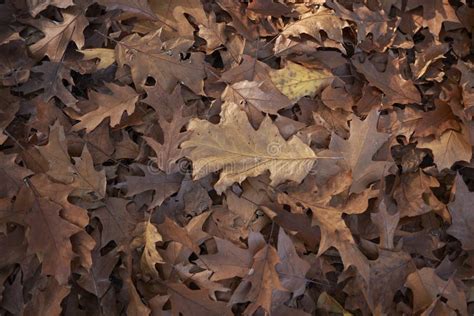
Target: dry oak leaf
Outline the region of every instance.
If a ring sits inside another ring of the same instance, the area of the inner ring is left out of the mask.
[[[159,253],[156,248],[156,243],[162,241],[162,237],[155,226],[149,221],[148,221],[138,223],[133,234],[136,236],[132,242],[130,247],[135,248],[143,246],[143,251],[140,262],[141,269],[144,273],[153,277],[154,278],[159,278],[159,274],[154,265],[158,263],[163,263],[164,261]]]
[[[452,278],[447,281],[444,280],[437,275],[434,269],[425,267],[410,274],[407,278],[405,286],[411,289],[414,295],[413,312],[417,313],[426,309],[434,302],[441,299],[441,297],[447,300],[446,304],[452,309],[457,311],[462,315],[468,316],[466,299],[464,291],[458,287]]]
[[[93,192],[104,198],[106,187],[105,170],[100,171],[96,171],[93,164],[92,158],[86,146],[84,146],[82,154],[80,158],[74,157],[75,164],[71,164],[71,159],[68,153],[67,142],[63,128],[57,120],[54,125],[50,128],[50,135],[48,145],[37,147],[43,157],[48,161],[49,167],[47,174],[54,179],[65,184],[71,184],[75,190],[71,193],[76,196],[82,197],[88,193]]]
[[[230,316],[234,314],[232,312],[225,302],[218,301],[214,301],[209,298],[208,290],[204,289],[196,290],[192,290],[182,284],[176,283],[171,283],[167,285],[172,307],[172,316],[186,315],[207,316]]]
[[[439,137],[439,139],[419,139],[417,147],[422,148],[427,148],[431,150],[433,154],[434,161],[437,166],[439,171],[450,168],[456,161],[470,161],[472,154],[472,148],[470,143],[465,134],[457,132],[453,130],[448,130]]]
[[[110,277],[112,272],[120,258],[119,259],[119,254],[115,249],[104,254],[101,251],[103,247],[97,239],[100,238],[98,231],[95,231],[96,245],[92,252],[92,257],[93,263],[91,267],[88,271],[80,271],[81,277],[76,281],[80,287],[99,298],[103,297],[111,286],[112,282]]]
[[[197,25],[204,24],[207,19],[202,2],[199,0],[149,0],[148,2],[152,11],[157,17],[157,21],[151,23],[143,24],[144,30],[156,30],[162,27],[166,33],[169,31],[174,33],[172,36],[176,37],[178,35],[174,32],[178,32],[180,37],[189,38],[193,38],[195,30],[193,26],[189,22],[186,16],[190,16],[193,18]]]
[[[206,46],[206,53],[210,54],[218,48],[223,45],[228,41],[224,32],[226,27],[226,23],[216,23],[216,16],[214,12],[210,12],[210,13],[205,24],[199,25],[199,29],[198,36],[206,40],[207,45]]]
[[[253,315],[261,306],[267,313],[271,313],[272,298],[274,290],[286,291],[280,281],[276,266],[280,263],[280,259],[276,250],[273,246],[265,243],[261,234],[252,232],[249,237],[249,240],[253,238],[258,239],[256,249],[252,249],[252,243],[249,241],[249,250],[255,253],[252,266],[237,288],[235,290],[229,302],[230,304],[241,303],[249,301],[251,302],[246,309],[244,315]]]
[[[379,245],[382,249],[386,249],[391,250],[394,248],[394,237],[396,229],[400,219],[400,213],[398,212],[390,214],[384,198],[379,204],[378,211],[377,213],[371,213],[370,217],[372,221],[377,228],[379,234],[380,240]]]
[[[460,175],[457,175],[455,182],[455,196],[454,201],[451,201],[448,205],[449,210],[452,215],[452,223],[447,232],[461,241],[463,249],[467,251],[474,250],[474,213],[472,207],[472,203],[474,200],[474,193],[470,192],[467,186]]]
[[[329,147],[333,151],[341,153],[346,163],[352,171],[352,175],[353,181],[349,192],[359,193],[366,189],[369,184],[383,177],[393,163],[386,161],[374,161],[372,158],[379,148],[389,139],[390,135],[385,133],[381,133],[377,131],[378,114],[376,110],[372,110],[364,121],[362,121],[354,115],[351,123],[349,139],[345,140],[336,134],[334,132]]]
[[[297,253],[293,242],[285,232],[283,228],[280,227],[278,238],[278,252],[281,262],[276,267],[277,272],[279,273],[282,286],[293,293],[292,297],[297,297],[305,293],[306,287],[306,281],[305,276],[311,266],[308,262],[300,258]]]
[[[179,190],[183,176],[182,174],[178,172],[171,174],[167,174],[158,170],[154,170],[151,166],[140,165],[136,165],[144,174],[144,176],[126,176],[127,188],[127,198],[143,192],[153,190],[153,198],[148,207],[151,209],[161,205],[165,200],[167,198]]]
[[[115,53],[114,49],[102,48],[89,48],[91,49],[87,49],[77,50],[77,51],[84,55],[83,60],[86,60],[99,59],[99,62],[97,64],[97,69],[99,70],[104,69],[108,67],[115,62]]]
[[[40,280],[39,285],[33,289],[31,299],[25,307],[23,315],[27,316],[46,315],[62,315],[62,310],[61,303],[65,297],[69,294],[71,290],[69,286],[59,284],[54,278],[48,277]]]
[[[17,193],[20,188],[24,186],[24,182],[23,179],[33,174],[33,172],[16,164],[15,161],[17,155],[13,154],[9,155],[5,155],[2,151],[0,154],[0,177],[3,181],[0,181],[0,197],[11,198]]]
[[[339,315],[346,316],[350,316],[354,315],[345,310],[337,300],[325,292],[322,292],[319,296],[316,304],[318,309],[321,309],[330,313],[335,313]]]
[[[251,252],[247,249],[242,249],[231,242],[227,240],[216,237],[214,237],[218,252],[214,254],[203,255],[199,257],[203,267],[210,269],[215,273],[211,277],[211,281],[218,281],[228,279],[235,277],[244,277],[248,272],[252,264],[253,257]]]
[[[240,183],[248,177],[256,177],[268,169],[270,173],[271,185],[275,186],[287,180],[299,182],[308,174],[317,157],[311,148],[306,145],[297,137],[292,137],[288,142],[281,136],[278,129],[272,122],[271,117],[265,117],[258,130],[254,130],[250,124],[246,114],[234,103],[225,103],[222,107],[220,124],[215,125],[205,120],[192,119],[187,129],[192,131],[190,139],[181,144],[182,148],[192,148],[188,156],[193,162],[193,175],[196,180],[208,174],[222,169],[221,175],[214,187],[219,195],[235,182]]]
[[[269,15],[277,18],[291,13],[292,9],[286,5],[278,2],[274,2],[273,0],[254,0],[248,4],[247,9],[261,15]]]
[[[63,84],[66,82],[73,86],[74,83],[70,69],[65,66],[63,62],[51,62],[46,61],[41,64],[30,69],[34,73],[41,73],[42,75],[36,78],[32,78],[24,84],[16,89],[15,90],[28,94],[43,89],[40,97],[46,103],[54,97],[56,97],[68,107],[75,107],[77,100],[68,88]]]
[[[52,275],[57,280],[59,284],[66,284],[71,273],[71,261],[75,256],[72,249],[71,236],[81,231],[80,228],[65,220],[60,216],[61,206],[44,198],[36,198],[36,202],[33,207],[26,215],[25,222],[28,225],[27,236],[29,251],[36,254],[42,265],[42,274],[47,275]]]
[[[73,0],[27,0],[26,3],[28,11],[32,17],[34,17],[49,6],[52,6],[63,9],[68,7],[74,5],[74,4]]]
[[[324,31],[329,38],[339,43],[343,42],[342,29],[348,26],[347,22],[338,17],[333,11],[321,5],[315,13],[311,12],[303,14],[299,20],[290,24],[282,31],[282,35],[287,36],[296,36],[298,37],[302,34],[306,34],[311,36],[320,42],[322,41],[320,32]]]
[[[437,211],[440,215],[444,213],[445,209],[445,205],[438,200],[431,188],[439,187],[441,185],[436,178],[425,174],[421,169],[416,172],[407,172],[400,175],[400,181],[393,191],[393,196],[396,201],[400,211],[400,217],[402,218],[407,216],[411,217],[425,214],[433,210]]]
[[[178,148],[180,144],[189,138],[190,133],[187,131],[181,132],[183,128],[188,122],[190,118],[184,115],[183,114],[184,105],[180,109],[174,112],[171,121],[167,121],[161,114],[159,120],[160,126],[164,133],[163,143],[160,143],[151,137],[143,136],[148,145],[152,148],[156,155],[156,157],[150,157],[150,160],[156,163],[160,170],[164,171],[166,174],[170,174],[182,171],[177,161],[185,155],[184,149]]]
[[[193,43],[182,38],[181,40],[162,43],[160,37],[161,30],[150,33],[142,37],[135,33],[126,37],[116,45],[116,60],[120,66],[129,65],[131,69],[132,78],[136,87],[143,87],[148,77],[153,77],[166,91],[171,92],[178,83],[183,83],[195,93],[200,95],[204,95],[203,86],[203,80],[206,76],[204,68],[204,54],[200,53],[190,53],[189,59],[182,60],[180,56],[184,49],[188,49]]]
[[[93,211],[91,216],[99,219],[102,225],[101,245],[106,245],[111,241],[115,241],[119,249],[129,245],[131,238],[131,233],[136,225],[136,221],[129,210],[127,208],[129,201],[124,199],[112,197],[108,197],[105,201],[104,205]]]
[[[121,123],[120,122],[123,114],[125,111],[129,115],[135,111],[135,105],[139,97],[135,90],[128,86],[121,86],[111,83],[107,83],[106,86],[111,92],[111,94],[105,94],[94,91],[90,91],[89,100],[84,102],[92,104],[97,108],[85,114],[74,118],[79,120],[80,122],[73,126],[73,131],[78,131],[84,129],[88,133],[95,129],[105,118],[110,118],[110,126],[113,127]]]
[[[405,10],[408,11],[416,8],[422,5],[423,9],[423,19],[421,19],[424,27],[428,27],[429,30],[437,39],[442,28],[442,24],[445,22],[451,22],[460,23],[460,22],[456,14],[455,8],[450,5],[449,0],[434,0],[432,1],[418,0],[408,2]]]
[[[417,121],[414,133],[414,137],[427,137],[433,134],[437,139],[448,129],[456,130],[460,130],[461,126],[456,117],[453,113],[448,103],[442,101],[438,99],[434,99],[434,103],[436,107],[433,111],[423,112],[416,112],[421,114],[421,118]]]
[[[361,61],[361,55],[356,55],[352,58],[352,62],[356,69],[365,76],[369,83],[371,85],[381,90],[384,94],[383,103],[388,106],[395,103],[406,104],[415,103],[419,104],[421,101],[420,93],[413,83],[413,81],[404,79],[400,74],[400,59],[389,58],[384,72],[379,72],[371,61],[368,59]]]
[[[272,114],[278,114],[278,111],[292,104],[286,96],[279,93],[263,91],[261,87],[263,84],[253,81],[248,81],[241,81],[228,86],[224,91],[222,95],[222,100],[239,104],[245,103],[254,107],[260,111]]]
[[[108,11],[113,10],[121,10],[127,13],[127,15],[133,16],[140,17],[152,20],[156,20],[157,18],[153,11],[151,9],[147,0],[98,0],[98,3],[106,7]]]
[[[277,88],[293,102],[297,102],[301,97],[308,96],[314,97],[316,93],[317,93],[330,84],[332,80],[332,76],[330,72],[323,70],[310,69],[296,63],[289,61],[284,68],[277,70],[272,70],[270,73],[271,80]]]
[[[397,28],[399,19],[390,19],[383,10],[373,11],[369,9],[366,5],[359,3],[353,3],[352,6],[353,12],[347,9],[336,1],[332,0],[327,2],[327,4],[330,8],[334,9],[337,15],[344,19],[352,21],[357,24],[357,35],[359,43],[365,40],[368,35],[371,34],[374,41],[378,42],[382,36],[387,36],[392,37],[392,35]]]
[[[29,23],[42,31],[46,36],[37,42],[29,46],[29,50],[34,57],[40,59],[47,55],[52,62],[60,62],[70,41],[74,41],[78,48],[82,48],[84,44],[84,36],[83,31],[89,23],[82,9],[78,7],[72,7],[61,11],[63,19],[63,21],[59,23],[42,17],[37,20],[31,20]]]

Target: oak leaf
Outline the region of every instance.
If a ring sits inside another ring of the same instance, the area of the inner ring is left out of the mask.
[[[74,41],[78,48],[82,48],[84,44],[84,36],[83,31],[89,23],[82,9],[76,6],[63,10],[62,13],[63,20],[60,24],[42,17],[37,20],[31,20],[29,23],[42,31],[46,36],[28,47],[31,53],[35,58],[40,59],[47,55],[52,62],[60,62],[70,41]]]
[[[156,243],[162,241],[162,237],[155,226],[149,221],[148,221],[138,223],[133,234],[136,236],[132,242],[130,246],[134,248],[138,247],[143,246],[143,251],[140,262],[141,268],[144,273],[148,274],[154,278],[158,278],[159,276],[158,272],[155,267],[155,264],[165,262],[159,253],[156,248]]]
[[[148,207],[151,209],[161,205],[165,199],[178,191],[183,177],[180,173],[167,174],[158,170],[153,170],[150,166],[138,165],[137,166],[144,174],[144,176],[126,176],[127,188],[127,196],[132,196],[147,191],[153,191],[153,198]]]
[[[350,135],[346,141],[336,134],[333,134],[329,148],[334,151],[341,153],[346,163],[352,172],[353,181],[351,187],[351,192],[361,192],[371,183],[379,179],[386,174],[392,163],[387,161],[374,161],[373,156],[385,142],[389,139],[390,135],[378,132],[377,127],[378,115],[376,110],[372,110],[364,121],[354,116],[351,122]]]
[[[438,38],[444,22],[453,22],[458,23],[460,22],[456,14],[455,8],[452,7],[448,0],[439,0],[431,1],[427,2],[422,0],[414,0],[407,4],[406,10],[411,10],[421,6],[423,7],[423,19],[421,20],[424,27],[428,27],[431,33],[437,38]]]
[[[254,250],[253,248],[254,256],[252,267],[239,285],[235,290],[233,295],[230,300],[230,303],[238,303],[250,301],[250,305],[246,308],[245,313],[249,315],[253,315],[259,307],[263,308],[267,313],[271,313],[271,308],[273,291],[278,290],[283,291],[287,290],[281,284],[278,273],[275,266],[280,263],[280,260],[277,252],[273,246],[264,243],[263,245],[257,245],[260,247]],[[260,234],[258,238],[263,238]],[[256,237],[250,236],[249,239]]]
[[[111,92],[111,94],[105,94],[94,91],[90,92],[89,100],[84,102],[97,108],[77,118],[80,122],[72,127],[75,132],[84,129],[88,133],[95,129],[104,119],[109,118],[111,127],[117,126],[120,122],[123,114],[125,111],[130,116],[135,110],[135,105],[138,100],[139,96],[134,90],[128,86],[121,86],[111,83],[107,83],[106,86]]]
[[[474,219],[474,215],[472,211],[472,202],[474,197],[474,193],[470,192],[469,191],[467,186],[460,175],[457,175],[455,181],[455,196],[453,201],[447,205],[452,216],[452,223],[447,232],[461,241],[463,249],[469,251],[474,249],[474,228],[472,224]]]
[[[320,42],[322,41],[320,32],[324,31],[329,38],[337,42],[342,43],[343,41],[342,31],[348,24],[334,13],[335,12],[321,5],[318,10],[313,13],[311,12],[303,14],[299,20],[290,24],[283,30],[282,35],[287,36],[299,36],[302,34],[308,34]]]
[[[167,42],[163,43],[160,38],[160,30],[150,33],[142,37],[136,34],[129,35],[117,44],[116,49],[116,57],[117,63],[121,66],[126,65],[130,66],[133,80],[137,88],[142,87],[149,76],[153,77],[166,91],[171,92],[178,83],[182,83],[191,89],[194,93],[203,95],[203,79],[205,78],[204,63],[204,54],[200,53],[191,53],[190,58],[185,60],[181,59],[180,53],[188,48],[189,44],[185,40],[169,43]]]
[[[167,285],[172,307],[173,316],[184,315],[212,316],[229,315],[233,315],[229,307],[223,302],[212,301],[208,296],[208,291],[203,289],[199,290],[191,290],[182,284],[176,283],[171,283]]]
[[[29,250],[37,255],[42,265],[42,273],[45,275],[52,275],[61,284],[66,284],[71,273],[71,261],[74,256],[72,249],[71,236],[79,232],[81,229],[60,217],[61,206],[44,198],[37,198],[33,208],[26,214],[25,221],[28,226],[27,237]]]
[[[400,59],[390,58],[389,57],[385,72],[379,72],[372,62],[368,59],[361,61],[361,55],[356,55],[352,58],[352,62],[356,69],[366,77],[369,82],[369,84],[379,89],[384,93],[383,102],[387,106],[396,103],[407,104],[414,103],[419,104],[421,101],[420,93],[411,80],[404,79],[400,74]]]
[[[38,91],[42,89],[41,98],[44,102],[48,102],[54,97],[56,97],[67,106],[75,108],[75,104],[77,103],[77,99],[73,95],[69,89],[63,84],[66,82],[72,85],[74,84],[70,69],[63,63],[59,62],[51,62],[45,61],[41,65],[35,66],[30,70],[34,73],[41,73],[42,75],[38,77],[32,78],[24,84],[16,89],[27,94]]]
[[[293,102],[297,101],[304,96],[313,96],[325,87],[329,85],[332,80],[331,74],[325,70],[310,69],[293,62],[288,62],[286,66],[279,70],[275,70],[270,73],[271,80],[279,90]]]
[[[182,144],[182,148],[192,148],[189,155],[193,163],[193,176],[198,179],[214,171],[222,170],[219,181],[213,186],[219,194],[235,182],[240,183],[248,177],[261,175],[265,170],[270,170],[271,185],[276,185],[286,180],[291,180],[299,182],[307,175],[317,157],[313,151],[299,139],[293,136],[288,142],[282,138],[278,130],[269,117],[265,117],[258,130],[254,130],[248,121],[246,114],[235,103],[225,103],[222,108],[220,125],[215,125],[205,120],[195,119],[191,120],[188,129],[193,133],[190,138]]]
[[[74,4],[73,0],[45,0],[47,1],[41,0],[27,0],[26,3],[29,12],[32,17],[34,17],[49,6],[53,6],[59,8],[63,8],[63,9],[73,5]]]
[[[423,148],[427,148],[431,150],[433,154],[434,161],[440,171],[446,168],[449,169],[456,161],[470,161],[472,154],[472,147],[465,134],[457,132],[453,130],[448,130],[441,135],[438,139],[420,139],[418,142],[418,147]]]
[[[222,95],[223,101],[232,102],[238,104],[244,103],[248,106],[253,106],[260,111],[272,114],[277,114],[279,110],[289,106],[291,103],[289,99],[282,94],[274,93],[273,91],[269,92],[263,91],[261,88],[262,84],[254,81],[241,81],[228,86],[227,86]]]
[[[122,10],[130,15],[144,18],[154,20],[158,19],[151,9],[147,0],[99,0],[98,3],[104,6],[106,6],[107,10]]]
[[[447,281],[444,280],[437,275],[434,269],[425,267],[410,274],[407,279],[405,285],[413,291],[414,297],[414,305],[413,310],[415,313],[423,310],[429,307],[434,301],[438,300],[442,297],[447,300],[446,304],[452,309],[457,311],[462,315],[468,315],[465,293],[461,288],[460,290],[452,278]]]
[[[115,62],[115,53],[113,49],[103,48],[92,48],[88,49],[84,49],[80,50],[77,51],[81,53],[84,55],[83,59],[86,60],[99,59],[99,62],[97,64],[97,69],[104,69],[108,67]]]

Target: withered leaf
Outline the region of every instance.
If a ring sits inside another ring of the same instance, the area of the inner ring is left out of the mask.
[[[457,310],[462,315],[468,315],[467,306],[465,300],[465,294],[456,284],[451,278],[447,281],[444,280],[437,275],[434,269],[425,267],[412,273],[408,276],[405,286],[409,287],[414,292],[414,311],[417,312],[426,308],[441,296],[448,300],[446,304],[452,309]]]
[[[168,294],[169,292],[172,306],[173,315],[201,315],[205,316],[233,315],[233,314],[224,302],[217,302],[210,299],[206,290],[191,290],[182,284],[175,283],[171,283],[167,285],[168,287]]]
[[[449,210],[452,216],[452,223],[447,232],[460,240],[464,249],[468,251],[474,249],[474,228],[472,224],[473,217],[472,206],[472,198],[474,197],[474,193],[470,192],[469,191],[461,176],[457,174],[455,182],[454,200],[448,204]]]
[[[80,122],[73,126],[73,130],[78,131],[85,128],[87,133],[88,133],[95,129],[105,118],[110,118],[110,126],[113,127],[120,123],[123,113],[125,112],[130,116],[135,110],[135,105],[138,100],[139,96],[133,89],[127,86],[121,86],[111,83],[106,84],[106,86],[111,92],[111,94],[105,94],[94,91],[90,91],[90,99],[84,102],[93,105],[96,109],[85,114],[74,118],[78,119]]]
[[[395,103],[407,104],[414,103],[420,103],[421,99],[419,91],[415,86],[412,81],[403,78],[400,73],[400,59],[389,58],[385,72],[379,72],[372,62],[368,58],[364,61],[360,60],[361,56],[356,55],[352,58],[352,62],[358,71],[364,75],[372,86],[376,87],[384,93],[383,103],[387,105],[391,105]]]
[[[283,68],[279,70],[273,70],[270,74],[271,79],[277,88],[292,101],[294,102],[298,101],[301,97],[308,96],[313,96],[329,84],[332,79],[331,74],[325,70],[310,69],[293,62],[288,62],[288,64]]]
[[[136,34],[129,35],[116,45],[116,59],[119,65],[130,65],[132,77],[136,87],[142,87],[148,76],[152,77],[167,91],[172,91],[177,83],[181,82],[197,94],[203,94],[203,81],[205,74],[203,65],[204,55],[200,53],[192,53],[189,59],[182,60],[180,56],[180,43],[163,43],[160,38],[160,31],[156,31],[141,37]],[[187,46],[186,41],[181,44]]]
[[[27,237],[29,250],[37,255],[42,265],[42,273],[45,275],[52,275],[57,280],[59,284],[66,284],[71,272],[71,261],[74,256],[70,239],[72,235],[79,232],[80,228],[61,218],[60,216],[61,206],[44,198],[37,198],[33,208],[26,214],[25,221],[28,226]]]
[[[341,153],[346,163],[352,171],[352,175],[353,181],[351,187],[351,192],[361,192],[372,182],[381,179],[387,172],[392,163],[387,161],[374,161],[373,156],[385,141],[389,139],[390,135],[378,132],[377,127],[378,115],[376,110],[372,110],[364,121],[354,116],[351,122],[350,134],[349,139],[345,140],[336,134],[332,134],[331,142],[329,146],[330,149]]]
[[[453,130],[448,130],[439,137],[439,139],[420,139],[418,143],[418,147],[423,148],[428,148],[433,152],[434,160],[439,170],[448,169],[457,161],[470,161],[472,154],[472,148],[469,141],[464,133],[460,133]]]
[[[264,119],[258,130],[254,130],[248,121],[246,114],[233,103],[227,103],[222,106],[221,121],[219,125],[214,125],[207,121],[195,119],[190,122],[188,129],[192,131],[190,139],[181,144],[182,148],[192,148],[189,156],[193,162],[193,176],[198,179],[214,171],[222,170],[219,181],[214,186],[219,195],[229,186],[235,182],[240,183],[248,177],[257,176],[269,169],[273,186],[287,180],[299,182],[306,176],[317,157],[315,153],[297,137],[292,137],[289,141],[285,141],[281,136],[278,130],[269,117]]]
[[[280,290],[285,291],[285,289],[282,285],[275,267],[280,261],[278,254],[274,247],[265,243],[262,247],[256,250],[252,267],[234,292],[234,293],[230,301],[232,303],[251,301],[245,312],[251,315],[261,306],[268,314],[271,310],[272,296],[273,290]]]
[[[82,10],[79,7],[75,6],[62,11],[63,22],[57,23],[51,20],[41,17],[40,19],[30,20],[29,23],[41,30],[46,36],[29,47],[30,52],[35,58],[40,59],[47,55],[52,62],[60,62],[70,41],[74,41],[78,48],[82,48],[84,44],[84,38],[83,31],[89,23]]]
[[[150,166],[137,165],[140,170],[144,173],[144,176],[127,176],[126,178],[128,190],[127,191],[127,196],[132,196],[147,191],[151,190],[154,192],[153,199],[148,207],[151,209],[162,204],[165,199],[178,191],[183,175],[179,173],[169,174],[169,175],[158,170],[154,169]]]

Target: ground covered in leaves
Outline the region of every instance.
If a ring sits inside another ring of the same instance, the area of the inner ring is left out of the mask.
[[[473,43],[474,7],[466,0],[126,0],[6,0],[0,7],[0,315],[9,315],[334,315],[474,315],[474,168],[472,157],[474,101]]]

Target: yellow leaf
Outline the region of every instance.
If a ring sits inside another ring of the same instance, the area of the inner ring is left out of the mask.
[[[325,292],[323,292],[319,297],[317,303],[317,307],[331,313],[336,313],[341,314],[344,316],[351,316],[352,314],[344,309],[339,303],[337,300],[336,300],[331,296]]]
[[[325,70],[318,70],[310,69],[293,62],[288,62],[286,67],[282,69],[271,71],[270,76],[272,81],[278,89],[292,101],[294,102],[298,101],[301,97],[308,96],[312,97],[318,92],[330,84],[332,80],[331,74]]]
[[[208,174],[222,169],[219,181],[213,186],[219,194],[235,182],[240,183],[248,177],[255,177],[269,169],[270,173],[271,185],[277,185],[287,180],[299,182],[307,175],[317,157],[313,150],[296,137],[292,137],[288,142],[281,136],[278,129],[273,123],[270,117],[265,117],[258,130],[253,129],[245,113],[234,103],[223,103],[220,124],[216,125],[205,120],[195,119],[191,120],[188,129],[192,131],[190,139],[182,143],[182,148],[192,148],[188,156],[193,162],[193,176],[198,179]]]
[[[161,235],[153,224],[148,221],[144,222],[138,223],[135,229],[135,234],[138,235],[132,242],[132,247],[134,248],[144,246],[144,247],[141,259],[141,268],[143,271],[145,273],[156,278],[160,277],[159,276],[154,264],[165,262],[156,248],[156,243],[163,240]]]
[[[92,48],[94,49],[90,49],[76,50],[79,52],[83,54],[84,55],[83,59],[86,60],[91,60],[97,58],[99,59],[99,63],[97,65],[97,69],[104,69],[111,65],[111,64],[115,62],[115,56],[114,49],[98,48]]]

